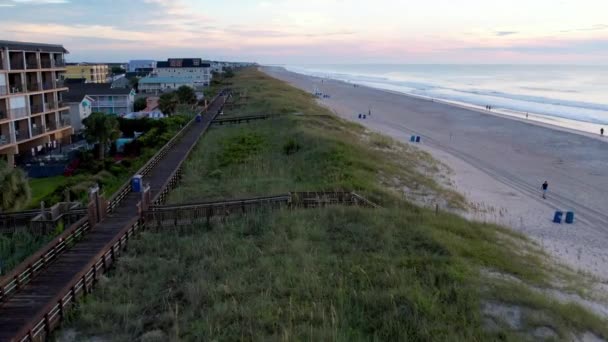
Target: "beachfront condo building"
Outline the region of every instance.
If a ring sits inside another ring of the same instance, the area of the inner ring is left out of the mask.
[[[140,70],[145,70],[152,69],[156,68],[157,62],[154,60],[130,60],[128,64],[128,72],[137,72]]]
[[[204,87],[209,86],[211,79],[211,67],[210,63],[203,62],[201,58],[172,58],[165,61],[158,61],[152,76],[169,78],[190,79],[194,87]]]
[[[66,65],[66,72],[64,77],[67,79],[84,79],[86,83],[106,83],[108,79],[108,65],[102,64],[98,64],[78,63],[80,64]]]
[[[0,157],[12,164],[16,155],[23,155],[39,151],[47,144],[55,142],[66,144],[70,142],[72,131],[69,118],[69,108],[62,103],[62,92],[67,90],[62,81],[65,70],[64,54],[69,53],[62,45],[58,45],[5,41],[0,40]]]

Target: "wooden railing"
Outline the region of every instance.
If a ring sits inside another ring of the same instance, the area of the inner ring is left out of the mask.
[[[84,217],[72,225],[65,231],[54,239],[41,250],[28,258],[17,267],[0,279],[0,303],[27,284],[41,271],[49,264],[56,259],[56,257],[82,237],[91,228],[87,217]]]
[[[65,312],[74,306],[79,298],[90,292],[101,275],[107,272],[111,266],[127,245],[129,240],[142,226],[139,219],[134,219],[117,237],[104,248],[102,252],[95,257],[80,273],[76,275],[65,289],[53,299],[40,316],[33,318],[32,322],[29,326],[25,326],[19,333],[18,336],[25,336],[19,341],[40,341],[48,339],[49,333],[55,329],[65,317]]]
[[[18,332],[17,336],[24,336],[18,341],[37,341],[46,339],[48,335],[65,317],[64,311],[75,304],[76,300],[81,296],[89,292],[100,275],[106,272],[121,251],[127,244],[129,239],[142,227],[140,218],[135,216],[133,220],[107,245],[102,250],[98,256],[92,259],[91,263],[69,282],[67,286],[50,301],[48,306],[42,310],[38,317],[33,317],[29,324],[25,326]],[[25,278],[29,280],[47,264],[52,260],[43,258],[46,254],[41,251],[27,260],[37,261],[34,267],[25,262],[12,272],[6,286],[1,285],[3,290],[0,294],[0,302],[24,285],[21,280]],[[108,208],[115,208],[131,190],[130,179],[113,195],[108,204]],[[163,148],[137,172],[143,175],[148,173],[169,150]],[[178,165],[167,182],[163,186],[161,193],[166,191],[167,185],[175,184],[181,171],[181,164],[185,160],[195,144],[193,144],[186,155]],[[177,140],[194,121],[194,117],[179,133],[164,146],[173,146]],[[59,252],[66,248],[66,243],[52,250],[50,256],[55,259]],[[82,234],[91,228],[87,226],[77,227]],[[212,103],[221,95],[217,95],[211,103]],[[73,243],[74,239],[70,239],[69,243]],[[7,292],[3,289],[11,289]]]
[[[244,213],[260,207],[269,208],[314,208],[332,205],[353,205],[374,208],[379,208],[376,204],[353,192],[292,192],[287,194],[241,199],[160,206],[153,206],[143,213],[142,217],[146,227],[154,227],[158,228],[168,226],[191,225],[204,222],[209,224],[211,217],[224,216],[236,213]]]

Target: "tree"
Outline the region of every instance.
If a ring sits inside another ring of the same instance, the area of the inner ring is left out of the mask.
[[[134,76],[128,78],[129,82],[129,85],[137,91],[135,92],[139,92],[138,90],[139,82],[139,78]]]
[[[13,211],[22,209],[30,200],[30,187],[26,175],[21,169],[15,168],[3,161],[0,161],[0,189],[3,189],[0,192],[0,212],[5,211]]]
[[[175,93],[176,93],[177,99],[180,104],[195,104],[197,100],[196,95],[193,89],[194,88],[188,87],[190,86],[183,85],[178,88]]]
[[[174,113],[176,109],[178,102],[178,100],[175,93],[171,92],[172,93],[165,93],[161,95],[158,102],[159,106],[159,108],[164,114],[169,115]]]
[[[125,74],[126,72],[126,70],[121,67],[117,66],[113,66],[111,69],[111,73],[114,75]]]
[[[94,112],[90,116],[83,120],[85,127],[84,131],[86,140],[90,143],[98,143],[99,152],[98,154],[100,159],[104,159],[105,150],[108,145],[119,137],[120,137],[119,123],[117,119],[114,115],[105,114],[105,113]]]
[[[137,112],[138,112],[146,108],[147,106],[146,98],[142,97],[137,99],[136,99],[134,103],[134,111]]]
[[[224,71],[224,77],[229,78],[230,78],[234,77],[234,73],[232,69],[233,68],[225,68]]]

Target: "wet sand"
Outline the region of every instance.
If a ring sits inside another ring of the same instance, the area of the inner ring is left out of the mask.
[[[263,68],[266,73],[309,92],[318,87],[332,98],[318,100],[341,117],[358,122],[371,129],[408,143],[411,134],[423,137],[419,147],[430,152],[454,171],[452,177],[458,191],[464,194],[477,210],[471,210],[468,216],[478,220],[503,224],[526,234],[539,243],[548,253],[575,268],[608,280],[608,140],[571,131],[490,114],[457,106],[361,86],[357,87],[344,82],[317,78],[288,72],[281,68]],[[574,211],[576,218],[575,224],[571,225],[551,223],[555,210]],[[540,186],[546,179],[549,183],[548,199],[542,200]],[[358,119],[358,113],[367,113],[371,107],[372,115],[364,120]]]

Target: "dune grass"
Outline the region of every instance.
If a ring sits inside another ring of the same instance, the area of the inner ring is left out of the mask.
[[[432,167],[421,152],[396,145],[394,141],[370,136],[360,126],[337,119],[315,104],[311,96],[253,70],[238,73],[233,83],[248,90],[250,108],[240,113],[285,113],[285,117],[243,125],[213,128],[201,141],[185,166],[183,182],[170,196],[171,203],[283,193],[287,191],[355,190],[383,205],[382,209],[332,207],[313,210],[257,211],[200,226],[144,232],[131,242],[127,255],[119,260],[116,270],[88,297],[71,319],[70,328],[77,332],[77,339],[96,337],[118,341],[284,340],[337,341],[379,340],[442,341],[538,340],[532,333],[538,328],[549,328],[559,340],[588,331],[607,339],[608,329],[602,320],[574,304],[560,304],[533,289],[549,287],[556,274],[537,247],[518,234],[501,227],[468,221],[449,213],[438,214],[407,202],[389,180],[397,179],[409,188],[424,187],[439,197],[452,194],[432,181]],[[498,329],[489,327],[482,307],[488,302],[517,306],[525,312],[522,325],[510,328],[499,321]],[[489,271],[518,281],[489,279],[485,274]]]

